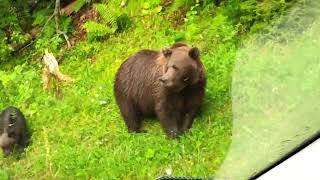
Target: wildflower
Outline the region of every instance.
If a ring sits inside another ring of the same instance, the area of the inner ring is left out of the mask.
[[[100,101],[100,105],[104,105],[108,103],[106,102],[108,101],[102,100]]]
[[[170,168],[168,168],[165,170],[167,175],[169,176],[172,175],[172,169]]]

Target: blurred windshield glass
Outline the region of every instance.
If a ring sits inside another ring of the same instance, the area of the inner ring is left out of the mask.
[[[280,158],[314,134],[318,133],[320,129],[320,90],[319,86],[320,82],[320,1],[306,0],[291,8],[286,15],[282,17],[261,33],[249,39],[237,55],[237,59],[233,74],[232,92],[233,120],[232,142],[229,151],[216,177],[224,179],[247,179]]]

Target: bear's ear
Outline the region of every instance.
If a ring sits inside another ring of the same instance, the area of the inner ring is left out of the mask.
[[[172,52],[172,50],[168,48],[164,48],[163,50],[162,48],[162,54],[167,58],[169,58],[171,56]]]
[[[196,60],[199,59],[200,53],[198,48],[196,47],[194,47],[190,49],[189,52],[189,56],[194,59]]]

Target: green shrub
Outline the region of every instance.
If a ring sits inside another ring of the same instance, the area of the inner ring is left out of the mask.
[[[96,40],[100,40],[106,38],[106,37],[116,33],[117,32],[122,32],[130,27],[132,23],[129,17],[126,13],[122,13],[116,3],[100,4],[102,3],[98,4],[93,5],[97,10],[100,16],[101,17],[99,22],[89,21],[85,23],[83,27],[86,29],[87,33],[87,37],[89,41]]]
[[[229,16],[230,20],[232,20],[234,24],[238,26],[240,34],[241,33],[250,31],[255,32],[261,30],[264,26],[271,22],[285,12],[285,11],[292,3],[291,1],[277,0],[266,0],[262,1],[252,0],[230,0],[226,4],[225,14]]]
[[[21,1],[20,3],[7,0],[3,0],[0,4],[0,16],[2,17],[0,23],[0,64],[3,62],[8,61],[9,58],[10,60],[11,53],[13,50],[10,45],[10,44],[14,43],[15,44],[23,43],[30,38],[28,36],[22,29],[24,29],[28,25],[27,23],[30,17],[30,15],[24,7],[26,7],[26,2]]]
[[[89,41],[96,40],[98,40],[106,36],[107,35],[115,33],[116,29],[117,28],[111,28],[102,24],[98,23],[94,21],[88,21],[82,26],[86,29],[87,35],[87,37]]]

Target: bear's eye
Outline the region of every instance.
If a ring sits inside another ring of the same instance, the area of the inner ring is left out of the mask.
[[[175,65],[172,65],[172,68],[176,70],[180,69]]]
[[[190,79],[188,77],[184,77],[183,80],[185,82],[186,82]]]
[[[166,65],[163,69],[165,73],[166,71],[167,73],[168,68]]]

